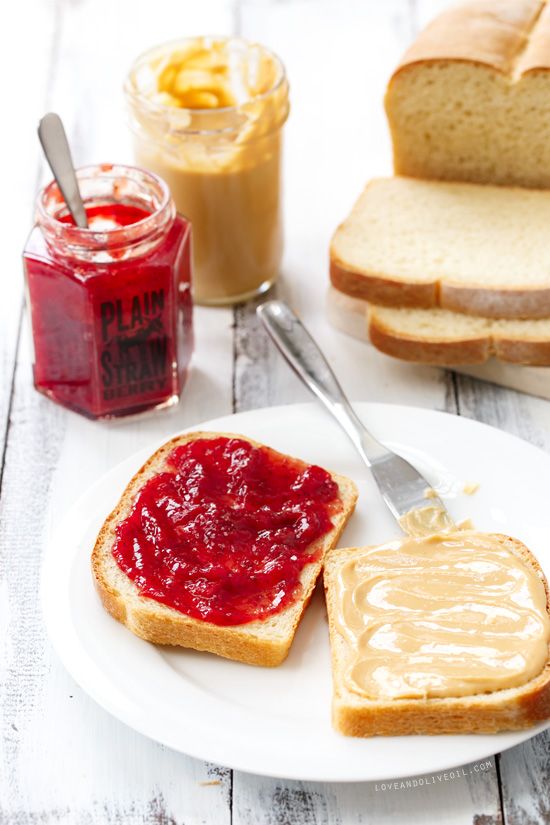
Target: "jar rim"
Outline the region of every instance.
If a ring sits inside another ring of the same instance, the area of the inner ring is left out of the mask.
[[[97,179],[129,180],[138,183],[142,182],[158,195],[156,208],[140,220],[126,226],[98,230],[80,227],[61,221],[48,207],[48,202],[57,202],[59,206],[58,214],[62,211],[68,209],[55,179],[51,180],[40,192],[37,199],[37,222],[47,233],[64,239],[73,247],[81,246],[98,249],[103,247],[114,248],[138,242],[153,231],[158,230],[160,221],[162,225],[168,223],[175,213],[170,189],[162,178],[148,170],[125,164],[100,163],[76,168],[77,181],[82,182]],[[95,198],[109,200],[108,196],[98,193]],[[94,199],[93,195],[83,199],[85,203]],[[116,203],[116,197],[111,198]]]
[[[170,113],[171,119],[180,115],[182,120],[187,120],[190,113],[207,118],[241,111],[250,105],[265,100],[279,91],[287,81],[286,69],[282,61],[275,52],[258,42],[235,36],[226,36],[205,35],[180,38],[164,42],[139,54],[133,63],[123,85],[123,91],[129,99],[139,104],[150,112],[160,115]],[[134,77],[137,69],[150,60],[151,56],[166,49],[179,47],[199,40],[212,41],[227,44],[231,43],[246,47],[247,49],[258,48],[272,60],[277,72],[275,79],[272,85],[263,92],[238,104],[216,108],[202,108],[176,107],[153,101],[149,96],[138,89],[134,81]],[[193,129],[187,130],[189,134],[204,135],[215,135],[235,131],[234,127],[225,127],[208,129]]]

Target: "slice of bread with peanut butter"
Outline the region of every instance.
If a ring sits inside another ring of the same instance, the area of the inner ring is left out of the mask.
[[[351,736],[470,733],[487,733],[528,727],[550,716],[550,608],[548,584],[537,561],[522,543],[505,535],[461,531],[420,538],[407,538],[381,546],[332,550],[326,559],[324,577],[329,617],[333,675],[333,724],[340,733]]]

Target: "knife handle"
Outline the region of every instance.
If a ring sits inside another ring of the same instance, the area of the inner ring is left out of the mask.
[[[366,429],[356,414],[320,348],[296,315],[285,302],[278,300],[270,300],[257,307],[257,313],[271,338],[292,368],[310,390],[323,403],[326,408],[338,421],[361,454],[368,467],[388,452]]]

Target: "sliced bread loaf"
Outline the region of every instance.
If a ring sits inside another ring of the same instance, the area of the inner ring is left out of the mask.
[[[457,577],[449,588],[444,585],[450,565],[439,545],[434,552],[439,564],[431,574],[422,569],[416,574],[414,556],[394,551],[393,558],[371,560],[364,555],[379,548],[335,549],[328,554],[323,571],[328,610],[333,674],[333,724],[341,734],[358,737],[418,734],[482,733],[525,728],[550,717],[550,651],[547,631],[550,620],[550,598],[547,581],[535,557],[520,541],[503,535],[479,534],[490,539],[500,557],[511,555],[527,570],[522,574],[518,568],[513,586],[486,557],[479,564],[476,550],[457,567]],[[520,662],[527,645],[516,631],[520,624],[534,620],[537,614],[536,653]],[[347,595],[342,570],[350,563],[360,568],[357,588]],[[524,606],[522,621],[514,611],[519,604],[520,581],[524,590],[535,595],[542,613],[535,612],[535,603]],[[458,610],[469,575],[473,581],[467,609]],[[446,675],[451,676],[452,693],[441,689]],[[350,637],[346,631],[357,620],[357,633]],[[509,617],[509,627],[499,625],[501,617]],[[491,646],[503,657],[490,658]],[[471,668],[462,671],[461,655]],[[484,596],[497,607],[493,614]],[[499,687],[482,690],[484,682]],[[485,584],[493,576],[498,587]],[[527,587],[525,573],[535,580]],[[377,589],[372,598],[368,594],[373,587]],[[406,612],[401,612],[401,603],[406,603]],[[501,596],[503,609],[497,609]]]
[[[550,188],[550,7],[542,0],[475,0],[445,11],[424,30],[406,53],[389,82],[385,102],[393,143],[395,173],[427,179],[456,180],[544,188]]]
[[[120,567],[113,554],[118,528],[131,513],[140,492],[148,481],[162,473],[174,473],[168,457],[177,448],[194,440],[228,438],[243,440],[255,447],[269,449],[246,437],[214,432],[195,432],[174,438],[158,449],[130,481],[114,511],[107,518],[98,536],[92,555],[92,571],[96,587],[105,609],[114,617],[139,637],[154,643],[181,646],[211,652],[224,657],[255,665],[272,666],[280,664],[287,655],[300,619],[310,599],[321,568],[325,552],[334,546],[354,508],[357,497],[356,487],[352,481],[340,475],[330,474],[338,489],[338,499],[331,518],[332,528],[307,548],[307,554],[315,559],[302,567],[297,596],[287,607],[264,618],[242,624],[226,626],[195,618],[155,599],[142,595],[138,586]],[[271,450],[276,457],[293,462],[293,466],[306,469],[309,465]],[[238,510],[238,501],[234,501],[232,506]],[[297,524],[296,530],[304,527]]]
[[[550,318],[550,246],[547,241],[550,222],[550,192],[462,183],[446,183],[397,177],[370,181],[348,217],[336,230],[330,247],[330,270],[332,284],[344,293],[384,306],[427,308],[437,306],[467,314],[497,318]]]

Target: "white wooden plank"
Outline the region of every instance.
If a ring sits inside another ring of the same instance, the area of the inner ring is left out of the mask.
[[[24,244],[32,223],[36,183],[39,167],[36,132],[37,121],[45,105],[50,77],[51,47],[56,21],[55,4],[47,2],[37,4],[31,0],[21,0],[0,28],[0,73],[4,80],[2,86],[3,126],[0,142],[2,153],[2,197],[0,201],[0,225],[2,229],[2,300],[0,304],[0,457],[3,453],[9,408],[23,295],[23,274],[21,256]]]
[[[404,0],[391,0],[382,4],[352,1],[311,3],[307,0],[269,4],[244,1],[241,5],[241,31],[244,36],[264,42],[280,55],[287,68],[291,90],[291,112],[285,135],[285,197],[286,243],[281,284],[277,292],[294,306],[321,344],[348,393],[356,400],[395,401],[446,409],[449,385],[444,372],[436,369],[417,369],[396,361],[383,363],[378,353],[369,350],[333,329],[327,322],[324,303],[328,279],[328,250],[331,234],[347,212],[369,177],[391,173],[391,154],[382,102],[386,81],[410,34],[409,4]],[[280,403],[291,403],[307,397],[307,393],[279,358],[273,358],[270,345],[260,339],[253,315],[254,306],[248,306],[236,314],[236,409],[269,404],[274,398]],[[254,340],[254,359],[247,343]]]
[[[6,453],[3,494],[0,503],[0,579],[2,583],[1,637],[3,649],[0,659],[2,668],[0,712],[3,747],[2,752],[3,767],[0,773],[0,819],[22,817],[28,812],[27,797],[33,783],[23,769],[27,761],[22,756],[26,742],[33,742],[29,735],[30,721],[36,713],[47,717],[41,704],[43,683],[48,670],[48,657],[45,652],[44,632],[39,617],[38,586],[43,520],[43,503],[47,499],[51,472],[56,460],[63,434],[62,413],[58,408],[51,410],[47,401],[39,397],[30,386],[30,369],[17,371],[11,425]],[[49,743],[43,739],[40,758],[42,762]],[[41,775],[40,762],[35,762],[35,778]]]
[[[460,414],[489,424],[505,430],[543,448],[550,449],[550,413],[547,401],[463,376],[457,376],[457,385],[459,389],[459,398]]]
[[[412,822],[433,823],[440,825],[500,825],[498,790],[493,758],[479,763],[465,765],[459,769],[428,776],[417,777],[408,787],[406,780],[372,783],[332,784],[285,782],[269,779],[250,778],[238,772],[234,773],[233,800],[233,825],[282,825],[287,822],[296,825],[355,825],[370,823],[378,825],[408,825]]]
[[[503,753],[500,758],[500,771],[502,786],[503,805],[505,822],[511,825],[546,825],[550,820],[550,732],[547,731],[524,744]]]
[[[37,600],[39,560],[47,533],[46,505],[51,504],[55,521],[68,504],[106,469],[141,446],[202,419],[231,411],[232,312],[196,311],[197,353],[181,404],[168,412],[112,423],[93,423],[67,412],[35,393],[31,386],[29,349],[26,343],[21,347],[5,470],[5,493],[1,501],[0,556],[3,569],[2,638],[5,649],[5,700],[2,705],[2,731],[7,743],[5,768],[0,775],[0,820],[76,823],[194,823],[230,822],[230,772],[174,753],[139,736],[104,713],[70,680],[46,642]],[[89,0],[76,4],[63,1],[50,105],[64,115],[77,164],[106,160],[130,160],[122,110],[121,80],[132,59],[143,49],[161,40],[207,31],[229,32],[233,18],[230,0],[213,0],[193,5],[161,0],[153,5],[146,2]],[[34,143],[28,156],[39,157]],[[52,480],[56,467],[59,471],[52,489]]]

